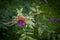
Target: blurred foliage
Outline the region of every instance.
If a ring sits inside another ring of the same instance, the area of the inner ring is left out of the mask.
[[[59,37],[60,33],[60,30],[59,32],[60,28],[60,22],[51,22],[47,19],[54,17],[52,18],[60,18],[60,13],[59,15],[60,11],[60,7],[59,9],[60,5],[60,1],[58,0],[0,0],[0,40],[60,40],[60,35]],[[17,22],[10,25],[5,25],[2,23],[7,22],[12,20],[17,16],[19,15],[22,15],[27,18],[26,23],[25,22],[24,26],[20,27],[18,26]]]

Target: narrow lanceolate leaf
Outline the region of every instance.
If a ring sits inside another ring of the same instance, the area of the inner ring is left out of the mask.
[[[29,32],[26,33],[32,35],[34,34],[30,32]]]
[[[31,25],[28,26],[32,29],[33,29],[33,26]]]
[[[43,35],[41,34],[45,31],[43,29],[39,27],[38,30],[39,35]]]
[[[24,37],[18,39],[21,40],[26,40],[24,39],[28,36],[24,36]]]
[[[22,36],[22,37],[26,35],[26,33],[24,33],[20,35]]]
[[[35,24],[31,21],[27,20],[26,24],[30,25],[34,25]]]
[[[16,9],[18,14],[16,15],[18,16],[22,15],[20,16],[24,15],[22,14],[23,8],[19,9],[21,10],[17,9]]]
[[[32,13],[32,11],[30,11],[29,14],[30,16]]]
[[[37,40],[29,36],[26,37],[31,40]]]
[[[30,7],[30,9],[34,12],[36,12],[36,9],[34,7]]]

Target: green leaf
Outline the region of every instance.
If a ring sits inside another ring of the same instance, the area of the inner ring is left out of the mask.
[[[26,24],[31,25],[35,25],[32,21],[28,20],[27,19]]]
[[[28,26],[32,29],[33,29],[33,26],[31,25]]]
[[[26,37],[29,38],[31,40],[37,40],[29,36]]]
[[[21,10],[17,9],[16,9],[18,14],[16,15],[19,16],[23,16],[22,12],[23,10],[23,8],[19,9]]]
[[[43,30],[40,26],[38,29],[39,36],[40,34],[41,36],[44,31],[44,28]]]
[[[34,7],[30,7],[30,9],[34,12],[36,12],[36,9]]]

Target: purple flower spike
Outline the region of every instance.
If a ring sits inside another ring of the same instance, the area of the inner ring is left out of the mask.
[[[24,21],[20,20],[19,19],[18,24],[19,26],[23,26],[24,25]]]
[[[57,18],[56,21],[59,22],[60,22],[60,18]]]
[[[55,22],[55,18],[49,18],[49,21],[54,22]]]

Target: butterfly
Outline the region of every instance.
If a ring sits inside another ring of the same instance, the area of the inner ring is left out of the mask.
[[[6,23],[2,23],[6,25],[8,24],[13,23],[16,21],[18,22],[18,26],[23,26],[26,20],[27,19],[23,16],[17,16],[16,18],[11,21],[10,21]]]
[[[22,16],[19,16],[16,18],[18,22],[18,26],[23,26],[26,20],[26,18]]]

